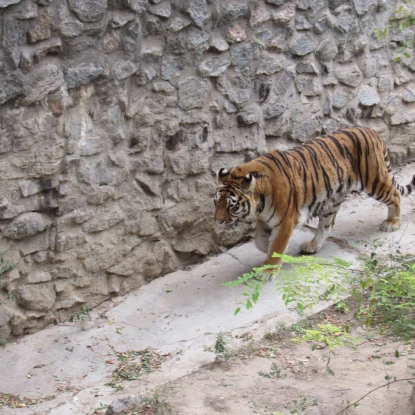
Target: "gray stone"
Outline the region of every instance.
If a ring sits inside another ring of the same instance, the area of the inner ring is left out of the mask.
[[[3,236],[7,238],[16,240],[26,238],[37,234],[47,229],[51,226],[52,222],[51,218],[44,214],[33,212],[25,213],[20,215],[16,218],[12,220],[9,224],[4,227],[3,232]]]
[[[50,281],[52,280],[52,276],[51,275],[48,271],[44,270],[37,270],[30,272],[28,276],[27,277],[27,282],[30,284],[37,284],[37,283]]]
[[[122,10],[115,10],[112,15],[112,26],[115,28],[119,28],[125,26],[126,24],[134,19],[134,13],[128,11]]]
[[[329,62],[333,60],[337,55],[338,53],[338,49],[336,44],[333,39],[329,38],[331,39],[324,39],[319,45],[316,51],[316,57],[322,62]]]
[[[343,94],[340,92],[336,92],[333,97],[333,104],[332,104],[334,108],[339,109],[343,108],[347,103],[347,97]]]
[[[365,56],[359,63],[359,67],[364,77],[369,78],[373,77],[377,75],[379,70],[379,57],[375,56]]]
[[[207,99],[208,94],[210,87],[209,83],[201,78],[195,77],[190,77],[179,83],[179,105],[182,109],[187,110],[195,108],[203,107]]]
[[[298,30],[307,30],[311,28],[312,26],[312,24],[302,15],[297,15],[295,19],[294,25],[297,31]]]
[[[407,147],[405,146],[394,145],[388,144],[387,147],[390,160],[393,166],[397,167],[406,165],[407,161]]]
[[[355,87],[359,85],[362,79],[362,75],[358,67],[353,67],[348,70],[339,71],[335,71],[335,75],[338,80],[343,84],[353,87]]]
[[[166,80],[170,80],[180,75],[182,72],[190,63],[186,55],[182,55],[178,56],[174,55],[164,55],[162,60],[161,69],[161,77]]]
[[[27,34],[29,43],[34,43],[42,40],[47,39],[51,36],[52,14],[48,9],[36,20],[34,25],[28,30]]]
[[[4,341],[7,340],[10,335],[12,331],[11,326],[7,324],[3,326],[0,326],[0,341]]]
[[[47,178],[39,180],[27,180],[19,181],[18,184],[22,194],[25,197],[27,197],[41,192],[47,190],[57,187],[59,182],[57,177],[53,177],[51,178]]]
[[[301,35],[301,36],[295,39],[291,44],[289,48],[289,50],[293,55],[298,56],[303,56],[308,54],[314,51],[316,47],[314,41],[309,37],[305,35]]]
[[[255,124],[260,122],[262,117],[261,116],[261,109],[255,104],[250,104],[252,105],[245,106],[244,109],[237,114],[237,119],[238,125],[244,126],[249,125]]]
[[[6,8],[11,5],[14,5],[19,3],[23,0],[0,0],[0,8]]]
[[[139,20],[135,19],[127,24],[125,30],[124,36],[122,38],[122,43],[124,48],[127,52],[131,52],[133,53],[138,51],[139,41],[142,28]]]
[[[102,19],[105,14],[107,10],[107,0],[68,0],[69,7],[82,22],[96,22]]]
[[[1,303],[0,310],[0,327],[1,327],[5,325],[11,320],[13,314],[11,309],[7,306],[5,304]]]
[[[11,17],[6,16],[2,22],[3,26],[2,35],[3,36],[2,43],[4,48],[8,48],[21,46],[26,45],[27,39],[27,22],[23,20],[18,20]]]
[[[16,18],[21,19],[32,19],[37,17],[38,15],[38,8],[37,4],[30,2],[24,2],[15,7],[15,12]]]
[[[191,50],[196,50],[200,49],[207,50],[209,46],[210,34],[208,31],[204,31],[199,29],[195,27],[190,27],[189,31],[188,36],[187,48]]]
[[[153,88],[152,86],[153,91],[157,92],[161,92],[167,95],[176,95],[177,91],[177,89],[170,83],[166,81],[158,80],[153,82]]]
[[[363,85],[359,90],[358,96],[360,104],[367,107],[375,105],[379,103],[380,102],[380,98],[377,93],[374,89],[367,85]]]
[[[220,35],[215,34],[215,35],[212,36],[210,43],[211,48],[219,52],[223,52],[229,49],[229,45],[225,39]]]
[[[191,18],[195,25],[201,28],[207,23],[210,17],[207,6],[206,0],[190,0],[187,6],[184,10],[189,14]]]
[[[207,77],[218,77],[224,73],[231,63],[231,59],[229,53],[224,53],[207,59],[206,59],[201,62],[198,67],[199,75]]]
[[[345,13],[341,13],[338,17],[336,22],[334,24],[334,28],[339,32],[342,34],[346,34],[350,32],[351,32],[351,28],[356,24],[355,17],[355,16],[350,13],[346,12]]]
[[[323,103],[323,115],[328,116],[330,115],[331,111],[331,102],[330,97],[326,97]]]
[[[299,75],[295,80],[295,85],[296,83],[297,90],[305,96],[315,96],[320,95],[322,91],[322,87],[320,79],[314,77],[303,75]]]
[[[275,58],[271,56],[263,56],[260,62],[260,64],[256,72],[257,75],[265,74],[266,75],[271,75],[274,73],[281,71],[285,66],[285,62],[283,59],[279,58]]]
[[[23,83],[22,79],[18,75],[7,70],[6,66],[0,62],[0,105],[1,105],[10,100],[17,97],[22,94],[24,90]]]
[[[264,118],[267,119],[275,118],[284,113],[285,109],[285,108],[284,104],[279,103],[275,102],[267,102],[262,106],[263,114]]]
[[[112,71],[114,79],[118,80],[122,80],[127,78],[136,72],[138,68],[137,64],[133,62],[126,60],[119,60],[114,63],[114,64],[112,68]]]
[[[276,82],[273,90],[276,96],[280,98],[284,96],[289,89],[293,83],[293,76],[292,72],[288,70],[288,67],[287,69],[279,80],[280,81]]]
[[[166,0],[162,1],[164,2],[154,5],[150,5],[148,8],[148,12],[149,12],[157,16],[164,18],[169,18],[171,15],[171,6],[170,1]]]
[[[60,26],[59,27],[60,32],[63,37],[67,37],[72,38],[76,37],[82,34],[84,27],[83,23],[82,23],[78,21],[70,21],[66,22],[62,22]]]
[[[217,89],[223,94],[233,103],[238,105],[249,100],[251,95],[250,86],[250,81],[245,78],[242,74],[238,74],[230,78],[227,73],[223,76],[218,78]]]
[[[269,20],[271,17],[271,15],[267,8],[262,4],[256,6],[253,10],[251,10],[249,23],[251,27],[254,27],[262,24]]]
[[[93,63],[82,63],[76,66],[68,67],[64,72],[64,77],[66,82],[69,89],[78,87],[79,86],[87,84],[98,77],[104,72],[104,68],[96,65]]]
[[[55,65],[50,64],[43,67],[41,67],[31,73],[30,82],[26,92],[26,96],[22,103],[25,105],[30,105],[40,100],[44,97],[49,93],[54,91],[58,89],[63,85],[64,81],[64,77],[62,71]]]
[[[146,11],[148,7],[148,0],[127,0],[127,4],[130,8],[130,9],[139,14],[140,14]]]
[[[391,119],[390,121],[391,125],[397,125],[402,124],[411,123],[415,121],[415,111],[413,110],[409,110],[407,111],[403,110],[399,110],[399,111],[392,115]]]
[[[295,14],[295,6],[293,5],[287,5],[287,6],[283,8],[276,11],[271,11],[271,17],[276,25],[286,25],[294,18]]]
[[[272,4],[278,6],[282,5],[288,2],[288,0],[266,0],[266,3]]]
[[[403,102],[407,103],[411,103],[415,102],[415,93],[414,93],[410,90],[406,89],[403,94],[402,97]]]
[[[262,46],[258,43],[250,41],[244,42],[232,45],[231,49],[232,61],[233,65],[244,68],[248,65],[254,60],[258,58],[262,50]]]
[[[304,73],[309,74],[318,75],[318,72],[315,65],[312,61],[308,60],[301,60],[296,66],[296,72],[302,74]]]
[[[350,0],[328,0],[328,4],[329,8],[333,10],[340,6],[344,4],[346,4],[350,3]]]
[[[177,32],[188,26],[192,23],[191,21],[180,16],[178,17],[172,17],[170,20],[170,25],[169,27],[170,31],[175,32]]]
[[[359,16],[361,16],[367,13],[370,9],[371,4],[371,0],[353,0],[353,2],[356,12]]]
[[[107,209],[100,211],[96,212],[95,217],[84,223],[82,230],[86,233],[93,233],[100,232],[109,228],[117,224],[122,221],[123,221],[124,217],[122,213],[117,210],[112,210]]]
[[[221,3],[222,15],[222,22],[227,23],[232,21],[246,16],[248,12],[248,3],[243,0],[232,0]]]
[[[56,298],[56,294],[52,284],[50,283],[40,283],[38,284],[24,285],[17,288],[16,292],[18,304],[25,309],[37,311],[46,311],[50,310],[53,306],[55,302]]]

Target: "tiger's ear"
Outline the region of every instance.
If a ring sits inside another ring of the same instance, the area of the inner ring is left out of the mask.
[[[243,179],[243,185],[245,189],[252,192],[254,190],[256,181],[256,174],[254,173],[248,173]]]
[[[225,168],[222,168],[218,171],[217,176],[218,182],[222,182],[223,181],[225,177],[227,177],[230,172],[229,170]]]

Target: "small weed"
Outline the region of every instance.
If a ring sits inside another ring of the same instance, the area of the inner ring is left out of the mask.
[[[278,368],[276,362],[272,363],[272,364],[269,372],[265,372],[259,371],[258,374],[263,377],[265,378],[274,379],[278,379],[286,377],[286,375],[282,374],[281,373],[281,369]]]
[[[292,338],[291,341],[304,343],[305,342],[313,342],[312,349],[313,351],[318,347],[327,347],[330,349],[340,346],[355,346],[355,341],[351,337],[347,331],[347,328],[344,329],[332,324],[318,324],[319,330],[315,329],[304,329],[301,337]]]
[[[207,348],[205,347],[204,351],[211,352],[215,354],[215,361],[218,362],[221,360],[225,360],[225,361],[229,360],[232,356],[233,354],[234,353],[227,348],[227,343],[225,339],[225,336],[221,331],[217,336],[215,344],[212,348]]]
[[[137,411],[137,414],[144,415],[172,415],[172,410],[170,404],[165,400],[158,395],[157,394],[151,397],[140,397],[140,407]],[[132,414],[136,414],[133,411]]]
[[[82,307],[82,309],[72,314],[69,318],[68,322],[80,321],[82,329],[83,327],[84,329],[85,322],[91,320],[91,314],[90,316],[91,311],[91,307],[88,303]]]
[[[349,308],[344,300],[342,300],[335,304],[335,308],[338,312],[342,313],[346,313],[349,312]]]
[[[293,400],[291,405],[284,408],[290,411],[289,413],[292,414],[307,415],[308,413],[308,409],[313,406],[318,406],[318,401],[314,398],[312,402],[309,402],[306,396],[302,395],[300,395],[298,399]]]
[[[124,387],[124,381],[131,381],[139,379],[144,373],[150,373],[155,369],[159,368],[166,357],[155,351],[145,349],[140,351],[116,352],[115,353],[118,359],[121,362],[112,374],[112,380],[105,385],[110,386],[118,391],[122,390]]]
[[[5,348],[6,344],[7,344],[7,340],[3,339],[5,340],[1,340],[0,343],[0,347]]]

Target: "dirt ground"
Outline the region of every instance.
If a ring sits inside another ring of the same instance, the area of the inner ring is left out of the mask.
[[[391,337],[374,336],[362,327],[351,327],[351,335],[358,338],[357,347],[340,347],[333,350],[317,347],[314,351],[310,343],[301,344],[292,342],[292,338],[298,336],[298,325],[269,333],[259,342],[250,342],[250,332],[238,339],[226,337],[228,350],[239,344],[232,358],[208,365],[157,390],[160,401],[167,402],[171,410],[159,414],[190,415],[210,415],[218,413],[237,415],[286,415],[290,414],[317,415],[357,414],[362,415],[413,415],[412,387],[405,379],[374,391],[378,387],[392,381],[415,377],[415,371],[409,367],[414,367],[415,349],[413,342],[398,341]],[[343,315],[332,307],[312,317],[311,327],[319,323],[351,324],[353,311]],[[368,394],[357,406],[346,407]]]

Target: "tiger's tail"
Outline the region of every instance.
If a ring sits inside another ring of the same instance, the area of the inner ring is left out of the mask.
[[[388,152],[385,145],[384,150],[384,158],[385,162],[388,172],[392,178],[392,180],[393,184],[400,193],[402,195],[408,195],[412,193],[415,189],[415,174],[412,178],[411,182],[405,186],[398,184],[395,178],[391,168],[391,165],[389,157]]]

